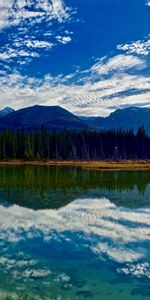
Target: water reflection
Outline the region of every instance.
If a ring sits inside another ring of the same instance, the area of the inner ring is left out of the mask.
[[[148,300],[150,296],[149,282],[150,278],[150,199],[149,172],[101,172],[83,171],[76,169],[22,167],[0,168],[1,203],[0,208],[0,299],[17,299],[60,300],[64,299],[71,300],[77,299],[110,300],[118,299],[129,300]]]
[[[130,208],[147,207],[150,202],[150,171],[128,172],[105,172],[82,170],[78,168],[59,168],[24,166],[26,167],[15,166],[11,167],[7,166],[8,167],[0,167],[0,198],[4,205],[17,204],[28,208],[39,209],[57,208],[62,207],[80,197],[105,197],[110,199],[114,203],[119,206],[119,205]]]

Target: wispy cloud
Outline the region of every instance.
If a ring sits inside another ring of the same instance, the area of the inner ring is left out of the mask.
[[[112,107],[120,107],[126,105],[134,105],[134,103],[141,105],[142,102],[148,106],[150,97],[150,78],[141,74],[141,71],[147,67],[145,60],[131,55],[117,55],[111,58],[104,58],[100,60],[89,69],[84,71],[78,71],[67,76],[60,75],[55,77],[48,75],[41,79],[25,77],[18,73],[8,74],[1,76],[0,86],[1,98],[0,104],[2,107],[4,102],[7,105],[11,105],[15,108],[36,104],[51,105],[60,105],[78,114],[97,115],[105,115],[109,113],[113,110]]]
[[[91,71],[93,71],[97,73],[98,74],[102,74],[102,75],[106,74],[110,74],[110,72],[114,73],[115,72],[123,72],[132,68],[143,68],[143,63],[145,63],[138,58],[134,56],[130,55],[123,55],[119,54],[109,59],[109,61],[107,57],[105,58],[100,59],[91,69]]]
[[[15,46],[18,46],[19,48],[20,44],[21,44],[30,49],[34,49],[43,48],[49,49],[49,48],[53,47],[53,44],[47,41],[39,40],[34,39],[32,40],[28,39],[30,40],[26,39],[25,41],[22,39],[15,41]]]
[[[28,57],[33,58],[38,57],[38,54],[35,52],[30,52],[32,51],[28,52],[23,50],[18,50],[12,48],[8,49],[6,49],[8,50],[2,53],[0,53],[0,60],[4,61],[9,60],[11,60],[15,58]]]
[[[150,1],[146,1],[146,3],[145,4],[150,7]]]
[[[9,17],[9,11],[11,8],[12,2],[11,0],[7,0],[5,1],[1,1],[0,4],[0,29],[2,29],[6,27],[7,25],[8,27],[9,21],[8,22]]]
[[[70,36],[56,36],[57,41],[63,44],[67,44],[68,43],[72,41],[70,40],[72,40]]]
[[[56,20],[61,23],[65,20],[70,19],[71,15],[71,9],[67,7],[65,7],[65,5],[62,0],[35,0],[34,2],[31,0],[4,0],[0,5],[0,12],[1,26],[0,28],[3,29],[6,27],[11,26],[15,26],[28,20],[32,23],[33,22],[38,22],[38,23],[44,20],[47,21]]]
[[[34,0],[36,1],[28,0],[6,0],[5,3],[0,3],[0,35],[5,30],[8,35],[8,39],[7,43],[1,46],[0,55],[0,60],[5,61],[6,65],[7,64],[18,57],[18,61],[14,61],[17,63],[22,63],[19,57],[26,56],[28,57],[27,63],[34,58],[40,56],[44,54],[41,50],[49,51],[54,47],[59,44],[66,44],[72,41],[71,37],[72,33],[64,27],[64,24],[68,24],[71,20],[74,13],[70,8],[66,6],[62,0]],[[51,28],[55,21],[55,31]],[[11,27],[15,28],[15,31],[10,31]],[[26,54],[26,55],[23,55],[23,50]]]
[[[117,48],[119,50],[125,51],[126,53],[131,54],[143,55],[146,56],[150,54],[150,39],[145,40],[147,41],[143,40],[140,40],[127,44],[118,45]]]

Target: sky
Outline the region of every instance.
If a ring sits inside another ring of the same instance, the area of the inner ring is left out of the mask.
[[[106,116],[116,109],[131,106],[150,107],[150,1],[140,0],[28,0],[0,0],[0,108],[7,106],[17,109],[38,104],[43,105],[59,105],[78,115],[97,116]]]

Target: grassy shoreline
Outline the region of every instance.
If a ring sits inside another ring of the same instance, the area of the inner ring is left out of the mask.
[[[84,169],[103,170],[113,171],[114,170],[150,170],[150,160],[141,160],[133,161],[129,160],[119,161],[73,161],[63,161],[43,160],[37,161],[13,160],[2,160],[4,161],[0,161],[0,165],[24,165],[43,166],[52,166],[71,167],[79,167]]]

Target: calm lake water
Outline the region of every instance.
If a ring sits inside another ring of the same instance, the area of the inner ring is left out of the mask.
[[[69,300],[150,300],[150,172],[102,172],[81,170],[77,168],[57,168],[28,166],[24,167],[0,167],[0,299],[4,300],[8,299]]]

